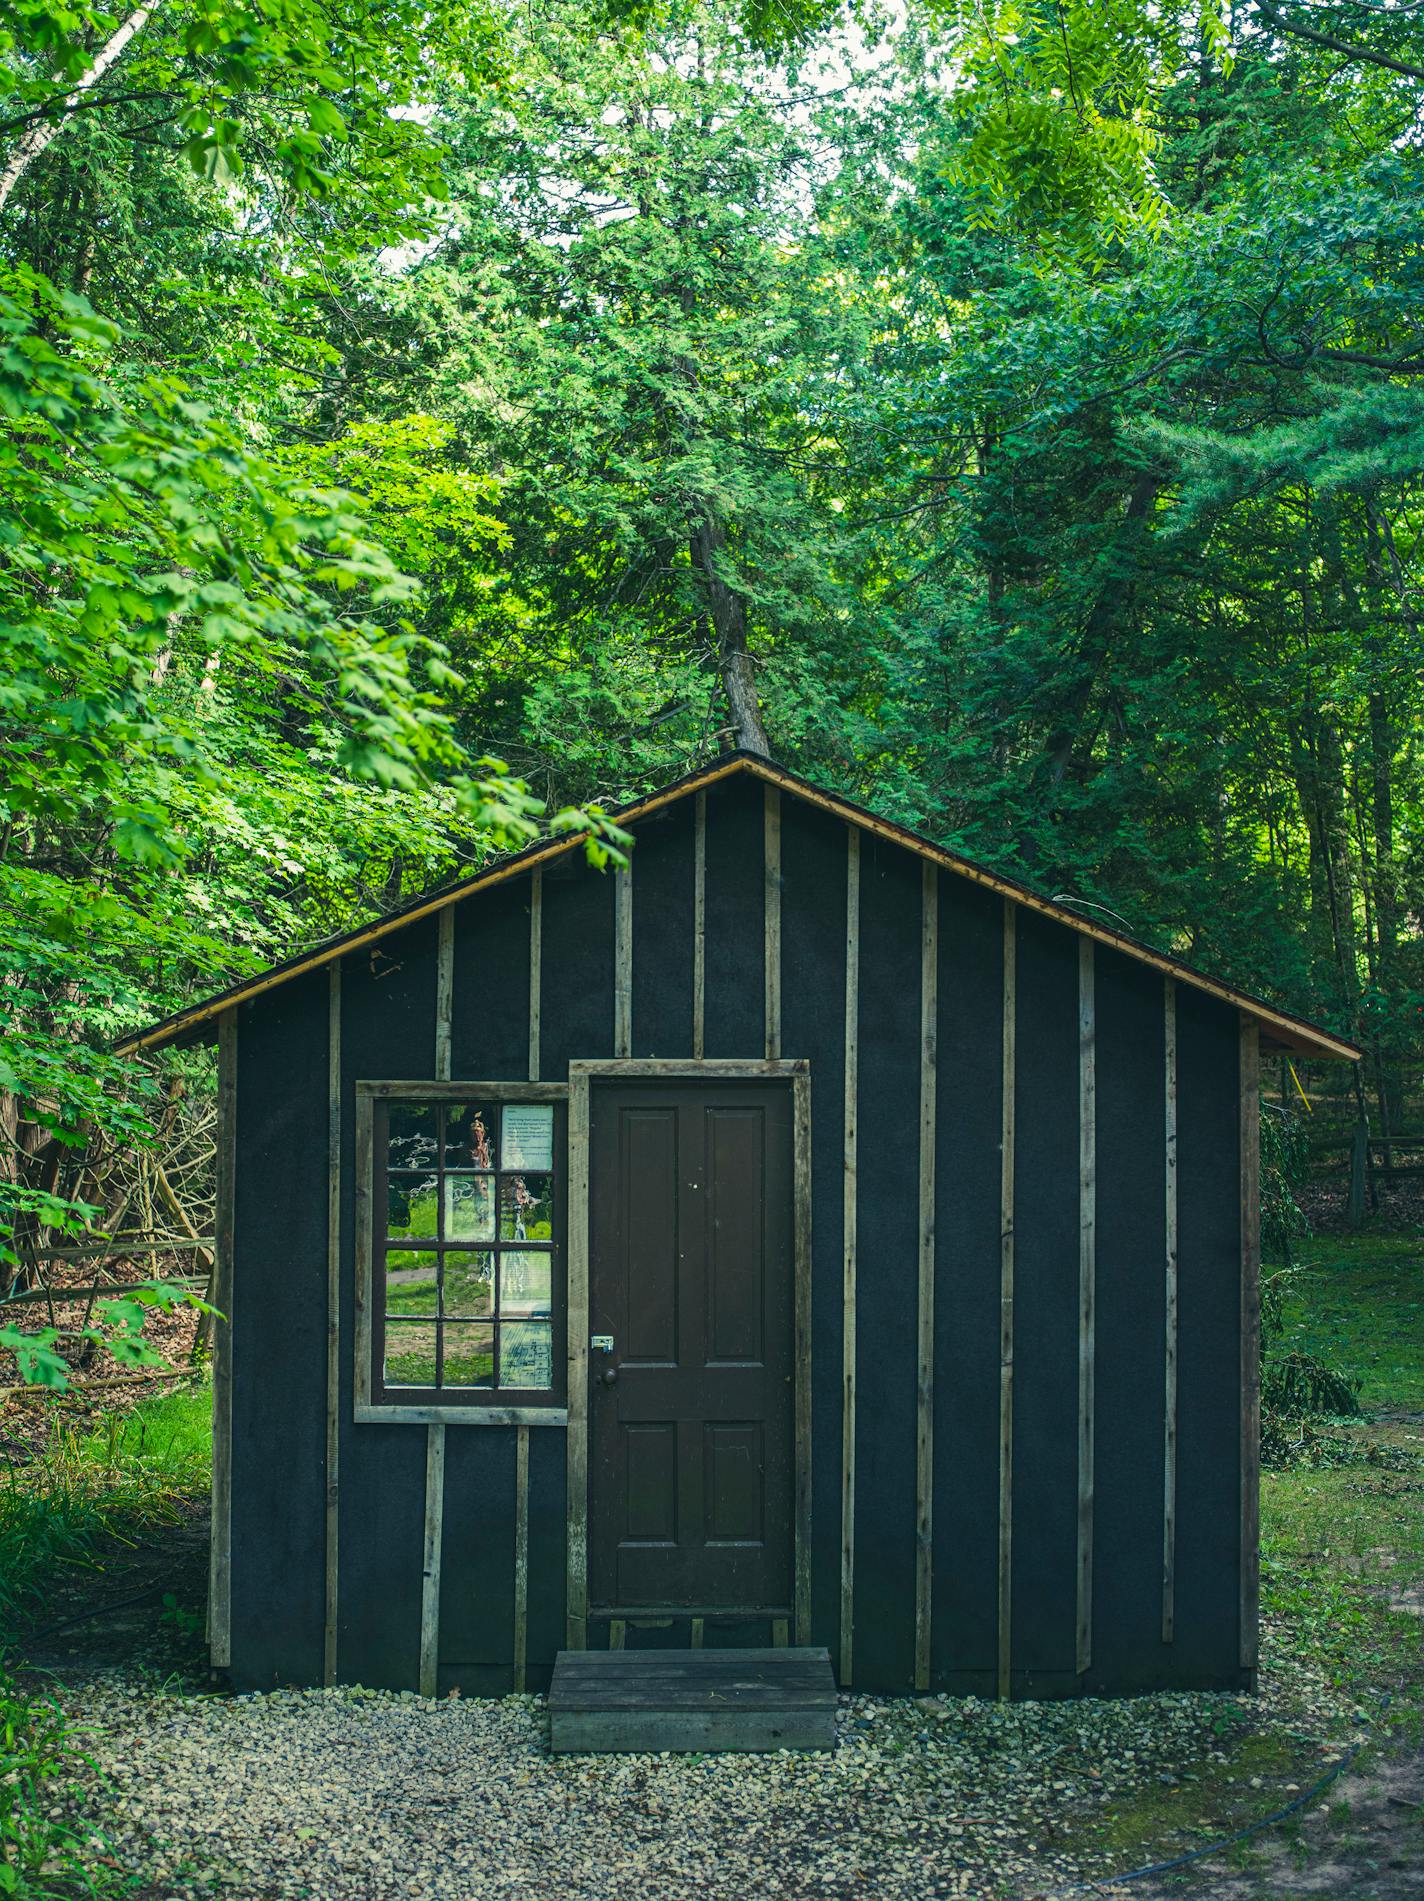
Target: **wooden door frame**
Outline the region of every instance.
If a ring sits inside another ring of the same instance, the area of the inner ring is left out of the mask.
[[[793,1104],[794,1498],[793,1608],[796,1644],[809,1643],[811,1537],[811,1131],[810,1066],[808,1060],[617,1059],[569,1063],[567,1317],[567,1434],[566,1649],[587,1650],[588,1608],[589,1433],[588,1405],[591,1084],[595,1081],[661,1080],[688,1083],[724,1081],[778,1081],[791,1083]]]

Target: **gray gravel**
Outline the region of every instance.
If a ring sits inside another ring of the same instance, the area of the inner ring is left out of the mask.
[[[66,1699],[90,1730],[89,1749],[112,1794],[96,1786],[88,1812],[126,1870],[145,1870],[150,1898],[218,1891],[256,1897],[367,1901],[418,1895],[428,1901],[676,1901],[814,1896],[819,1900],[1050,1895],[1103,1868],[1093,1852],[1091,1819],[1172,1779],[1213,1769],[1247,1730],[1259,1731],[1263,1704],[1239,1697],[1166,1695],[1128,1701],[1043,1704],[842,1698],[838,1750],[824,1755],[550,1757],[540,1698],[432,1701],[349,1689],[219,1699],[176,1696],[108,1677]]]

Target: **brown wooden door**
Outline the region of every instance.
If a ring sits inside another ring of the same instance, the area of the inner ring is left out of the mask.
[[[590,1331],[615,1343],[590,1352],[590,1600],[593,1607],[790,1610],[793,1572],[793,1113],[790,1086],[779,1082],[594,1083],[591,1106],[590,1183]]]

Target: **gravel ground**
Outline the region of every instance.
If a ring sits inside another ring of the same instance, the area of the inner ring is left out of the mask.
[[[225,1698],[172,1695],[110,1675],[71,1687],[65,1701],[90,1729],[89,1750],[115,1796],[96,1786],[88,1812],[126,1871],[144,1870],[146,1898],[216,1891],[264,1900],[385,1901],[416,1895],[427,1901],[673,1901],[813,1896],[819,1901],[1057,1896],[1105,1867],[1093,1824],[1185,1782],[1224,1776],[1229,1755],[1270,1716],[1271,1698],[1167,1695],[1121,1701],[1006,1705],[981,1701],[842,1699],[837,1751],[823,1755],[550,1757],[541,1698],[440,1701],[346,1689]],[[1297,1734],[1304,1774],[1338,1754],[1338,1746]],[[1282,1781],[1251,1798],[1259,1814],[1300,1784]]]

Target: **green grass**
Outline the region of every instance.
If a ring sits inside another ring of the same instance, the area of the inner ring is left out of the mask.
[[[1299,1247],[1299,1267],[1291,1278],[1285,1298],[1282,1348],[1298,1348],[1329,1360],[1362,1382],[1361,1403],[1365,1410],[1424,1411],[1424,1235],[1414,1234],[1315,1238]]]
[[[11,1465],[0,1471],[0,1641],[38,1600],[58,1568],[83,1561],[103,1538],[115,1534],[127,1536],[172,1521],[208,1489],[211,1461],[211,1395],[206,1385],[162,1394],[96,1423],[57,1417],[44,1457],[31,1465]]]

